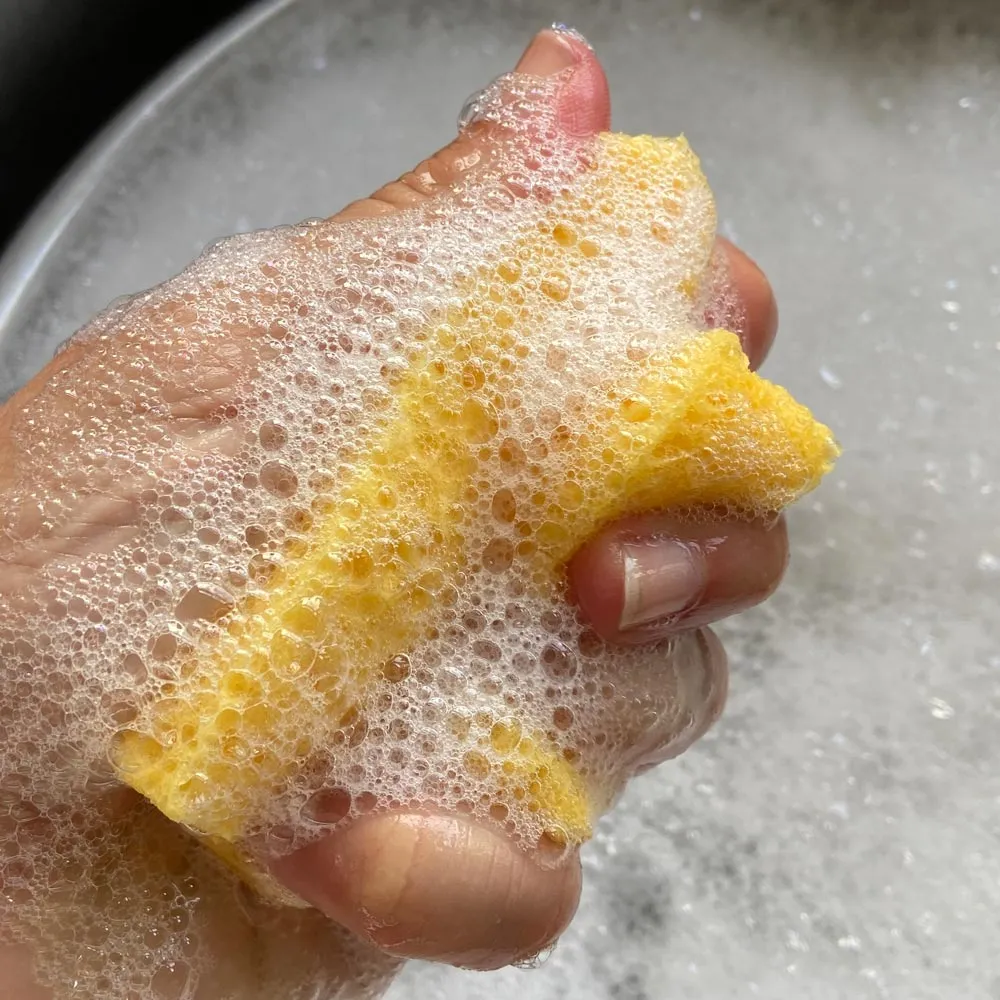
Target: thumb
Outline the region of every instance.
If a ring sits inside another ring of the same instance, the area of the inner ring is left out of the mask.
[[[271,864],[273,873],[292,891],[362,937],[399,956],[435,960],[482,969],[498,967],[536,955],[564,930],[576,908],[582,881],[577,853],[518,847],[503,835],[462,816],[404,812],[363,817],[325,838]],[[564,74],[553,96],[560,128],[579,136],[608,128],[610,114],[607,79],[587,43],[564,29],[549,29],[535,36],[515,69],[521,73],[549,77]],[[466,128],[456,140],[403,177],[344,210],[340,219],[369,217],[416,205],[475,169],[505,139],[486,123],[482,128]]]
[[[272,873],[295,893],[362,938],[399,957],[439,961],[467,968],[492,970],[537,955],[563,932],[576,910],[582,883],[578,855],[546,857],[542,846],[527,853],[500,834],[462,816],[398,813],[367,817],[272,864]]]
[[[584,40],[568,29],[555,28],[542,31],[529,44],[515,68],[517,73],[546,78],[566,74],[553,99],[556,103],[556,121],[566,133],[582,137],[608,129],[610,125],[610,100],[606,77],[595,55]],[[487,124],[483,127],[464,128],[457,138],[398,179],[378,189],[373,195],[350,204],[333,218],[339,220],[370,217],[417,205],[439,191],[449,187],[488,161],[492,150],[503,139]]]

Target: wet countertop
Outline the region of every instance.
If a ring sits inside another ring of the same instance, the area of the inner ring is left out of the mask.
[[[1000,11],[991,3],[710,0],[699,4],[566,2],[555,13],[587,34],[608,67],[617,129],[687,134],[702,157],[719,199],[722,230],[756,257],[775,283],[783,332],[766,370],[834,428],[846,451],[834,475],[790,516],[794,560],[784,589],[769,604],[722,627],[734,665],[729,706],[716,730],[683,758],[635,782],[585,853],[587,884],[578,920],[542,968],[476,975],[414,964],[390,993],[402,998],[699,998],[1000,998],[996,936],[1000,891],[1000,253],[995,227],[1000,197]],[[151,90],[93,147],[25,230],[0,267],[0,396],[27,378],[76,327],[113,298],[169,277],[219,235],[325,214],[400,172],[450,137],[462,98],[511,65],[530,34],[545,21],[532,3],[286,1],[261,5],[211,40]]]

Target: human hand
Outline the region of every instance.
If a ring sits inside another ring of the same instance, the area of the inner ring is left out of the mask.
[[[581,871],[574,855],[554,867],[515,847],[490,830],[456,816],[396,814],[370,816],[274,864],[273,871],[295,892],[354,933],[399,956],[437,959],[486,969],[534,954],[561,932],[574,912]],[[107,550],[127,535],[135,505],[106,482],[99,503],[73,503],[68,480],[46,479],[52,458],[78,455],[81,468],[91,457],[79,452],[76,431],[96,412],[123,412],[108,397],[152,378],[132,368],[104,369],[90,341],[72,343],[0,413],[0,475],[7,540],[0,552],[0,639],[15,649],[18,617],[32,612],[23,601],[40,576]],[[646,643],[681,630],[694,629],[758,602],[777,585],[787,556],[783,525],[736,522],[693,527],[653,514],[609,527],[579,553],[570,570],[579,604],[598,633],[613,642]],[[367,954],[314,912],[278,915],[248,900],[243,914],[234,918],[226,884],[199,870],[199,877],[210,886],[192,916],[199,949],[212,955],[213,969],[199,984],[198,998],[264,996],[308,965],[313,980],[371,979]],[[682,751],[703,734],[721,710],[725,686],[725,657],[708,632],[685,669],[609,678],[618,690],[617,705],[630,709],[631,766],[634,771]],[[155,360],[155,370],[172,373],[171,390],[177,394],[174,417],[190,446],[221,447],[219,422],[207,419],[227,406],[240,376],[241,345],[237,337],[230,344]],[[582,135],[609,127],[607,83],[591,51],[568,35],[545,32],[531,45],[518,69],[541,76],[576,67],[558,95],[561,126]],[[476,170],[502,136],[475,127],[409,174],[342,212],[341,219],[379,215],[418,203]],[[754,265],[736,249],[720,240],[743,313],[718,319],[739,329],[752,364],[762,362],[775,332],[776,314],[769,286]],[[168,824],[141,802],[106,789],[108,824],[134,838],[172,840]],[[43,491],[72,508],[59,537],[41,538],[31,510],[16,499],[26,469]],[[11,808],[26,823],[24,837],[37,847],[57,833],[31,800],[11,795]],[[30,997],[24,948],[7,950],[8,994]],[[663,684],[676,684],[676,728],[647,716],[642,706],[661,702]],[[72,392],[52,390],[53,378],[72,374]],[[72,937],[83,930],[64,925],[59,931]],[[127,418],[141,428],[143,418],[130,411]],[[27,693],[34,698],[44,688],[44,680]],[[4,650],[4,664],[17,662]],[[15,885],[8,873],[3,888]]]

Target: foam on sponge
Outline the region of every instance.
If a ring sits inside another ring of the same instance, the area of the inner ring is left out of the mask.
[[[683,640],[655,649],[611,649],[590,633],[565,599],[565,562],[601,525],[628,513],[667,506],[690,518],[771,516],[815,486],[837,454],[831,435],[783,390],[751,373],[736,334],[706,324],[706,310],[726,305],[713,251],[716,219],[710,190],[686,141],[614,135],[571,141],[547,117],[546,83],[512,76],[483,97],[478,113],[506,130],[506,141],[473,181],[416,209],[361,223],[316,222],[218,244],[178,278],[96,321],[96,377],[141,401],[131,417],[86,426],[71,467],[52,454],[55,482],[93,493],[109,455],[127,455],[114,477],[140,510],[125,539],[89,556],[85,573],[38,572],[38,601],[4,622],[34,687],[24,703],[40,705],[55,663],[77,691],[65,720],[82,763],[54,777],[44,769],[52,731],[31,708],[13,725],[24,739],[0,743],[5,774],[23,774],[26,795],[56,816],[95,761],[110,760],[114,776],[191,832],[220,857],[272,901],[295,904],[262,875],[255,856],[260,844],[293,849],[362,813],[388,808],[451,808],[500,826],[516,841],[580,844],[628,771],[621,696],[601,677],[670,657],[665,674],[688,656]],[[136,889],[172,877],[111,837],[100,853],[84,836],[60,841],[83,881],[74,909],[54,905],[55,860],[29,845],[31,897],[16,916],[28,929],[69,925],[98,903],[97,857]],[[105,997],[146,996],[164,953],[142,960],[130,937],[163,917],[157,907],[122,924],[97,973]],[[195,919],[210,875],[188,875],[169,903]],[[657,725],[680,726],[666,679]],[[61,515],[52,496],[38,494],[39,509],[56,525]],[[176,372],[189,356],[194,388],[178,385]],[[149,374],[133,368],[136,344],[152,362]],[[241,353],[237,377],[224,359],[235,344]]]

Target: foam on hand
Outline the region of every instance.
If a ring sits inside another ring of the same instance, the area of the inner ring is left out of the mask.
[[[202,958],[168,919],[190,920],[207,886],[229,881],[202,843],[274,905],[299,905],[262,873],[260,851],[292,850],[371,810],[430,807],[456,810],[501,827],[518,843],[580,844],[634,764],[628,714],[608,676],[654,667],[664,675],[660,702],[644,707],[659,732],[684,732],[680,700],[694,640],[682,636],[655,649],[614,649],[597,639],[566,600],[564,564],[601,525],[630,512],[669,507],[690,518],[770,516],[815,486],[837,453],[830,434],[784,392],[749,371],[736,334],[710,328],[704,316],[732,312],[713,252],[716,220],[711,192],[686,141],[610,135],[571,140],[557,129],[548,110],[554,81],[505,76],[478,100],[475,113],[507,136],[471,182],[413,209],[358,223],[319,221],[219,242],[177,278],[110,311],[84,331],[109,394],[141,401],[128,414],[90,413],[72,459],[49,456],[66,494],[99,495],[103,474],[134,504],[127,532],[73,566],[48,567],[30,579],[0,628],[5,673],[0,768],[9,802],[51,826],[44,838],[22,837],[0,812],[0,875],[15,924],[52,945],[40,961],[61,984],[56,942],[98,921],[106,931],[88,954],[103,998],[153,997],[152,983],[167,954],[196,980]],[[66,505],[27,478],[18,488],[52,532],[67,522]],[[191,370],[202,402],[180,417],[165,372]],[[154,805],[126,824],[111,805],[124,783]],[[65,391],[81,375],[70,366],[47,391]]]

